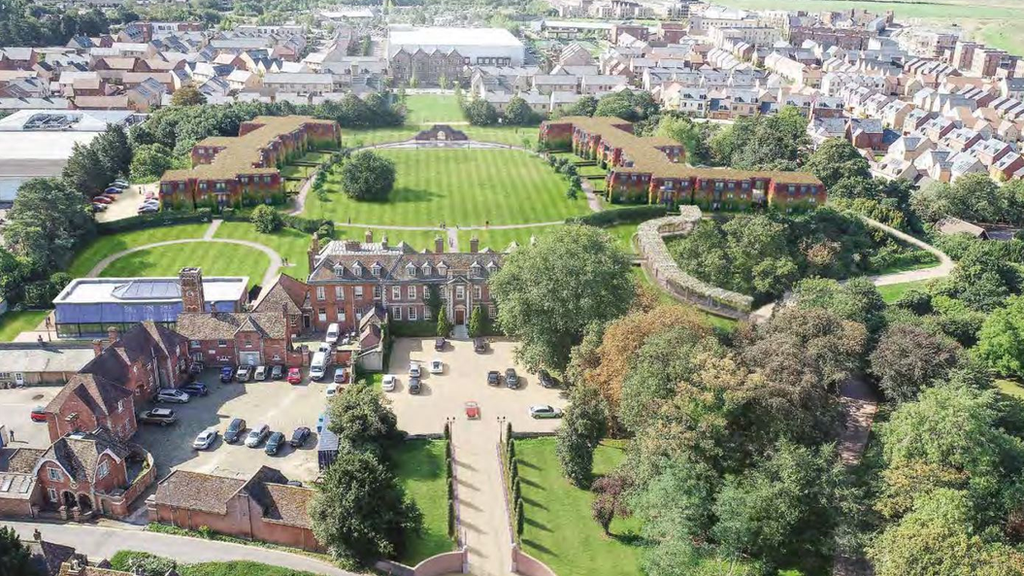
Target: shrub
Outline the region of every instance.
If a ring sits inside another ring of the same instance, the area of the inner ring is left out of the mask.
[[[512,486],[512,497],[513,501],[517,501],[521,499],[521,480],[517,477]]]
[[[642,206],[635,206],[597,212],[585,216],[566,219],[568,223],[574,223],[602,227],[620,223],[637,222],[643,221],[667,215],[667,208],[661,205],[644,205]]]
[[[280,214],[272,208],[266,205],[259,205],[251,212],[250,220],[257,232],[265,234],[275,233],[283,227],[283,221]]]
[[[140,571],[145,576],[163,576],[174,567],[174,561],[169,559],[144,552],[140,552],[127,550],[123,550],[116,553],[110,559],[112,569],[127,572],[135,573],[136,570]]]
[[[523,501],[521,498],[515,501],[515,524],[517,539],[522,536],[525,518],[524,517],[524,510]]]

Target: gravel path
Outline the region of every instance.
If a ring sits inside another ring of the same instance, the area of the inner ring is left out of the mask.
[[[498,441],[499,427],[494,422],[482,427],[479,422],[457,418],[452,435],[453,443],[457,451],[458,481],[461,526],[464,532],[470,573],[479,576],[505,576],[510,574],[511,552],[511,540],[505,508],[499,458],[496,449]]]

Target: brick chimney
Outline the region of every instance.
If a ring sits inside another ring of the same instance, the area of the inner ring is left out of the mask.
[[[373,234],[372,230],[368,229],[367,229],[364,234],[364,242],[368,244],[373,242]]]
[[[444,245],[445,241],[442,236],[435,236],[435,248],[434,252],[439,254],[444,252]]]
[[[388,248],[388,244],[389,240],[387,234],[382,235],[381,244],[382,249],[387,250]]]
[[[98,339],[93,339],[92,343],[94,354],[97,357],[102,354],[103,350],[103,345],[102,340]]]
[[[307,252],[308,269],[311,274],[315,267],[315,262],[319,252],[319,241],[318,234],[314,233],[311,240],[310,246]]]
[[[110,345],[114,345],[119,338],[119,331],[117,327],[113,326],[109,326],[107,330],[108,336],[108,341]]]
[[[195,267],[184,267],[179,272],[179,281],[183,307],[183,312],[200,313],[205,312],[205,300],[203,278],[201,268]]]
[[[470,240],[470,253],[477,253],[479,249],[479,240],[477,236],[473,236]]]

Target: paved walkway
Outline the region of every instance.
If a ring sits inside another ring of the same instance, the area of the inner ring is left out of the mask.
[[[599,212],[603,210],[603,207],[591,184],[587,178],[581,178],[581,186],[587,198],[589,208],[594,212]]]
[[[449,252],[459,252],[459,245],[458,230],[449,228],[450,229],[446,229],[446,233]]]
[[[457,469],[461,526],[465,535],[470,573],[479,576],[505,576],[510,574],[511,552],[511,538],[505,509],[500,464],[496,450],[499,437],[499,423],[490,418],[478,420],[456,419],[452,437],[456,452]]]
[[[223,221],[222,219],[213,219],[207,229],[204,231],[203,240],[209,240],[213,239],[216,233]]]
[[[217,561],[237,561],[248,560],[303,571],[332,576],[357,576],[352,573],[311,557],[252,546],[134,530],[75,524],[58,524],[27,522],[2,522],[17,530],[22,539],[32,539],[34,530],[39,529],[45,540],[75,547],[78,552],[86,554],[91,560],[108,559],[119,550],[133,550],[146,552],[174,559],[182,563],[193,563]]]
[[[218,221],[214,221],[205,233],[203,238],[189,239],[169,240],[131,248],[107,256],[94,266],[85,277],[94,278],[99,277],[103,270],[114,261],[126,255],[136,252],[153,248],[172,245],[205,242],[222,243],[240,245],[261,251],[270,258],[270,264],[261,282],[261,286],[266,287],[271,285],[277,276],[282,265],[282,258],[277,252],[262,244],[250,241],[207,237],[211,230],[215,231]]]

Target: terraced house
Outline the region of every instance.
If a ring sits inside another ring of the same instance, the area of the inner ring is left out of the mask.
[[[543,123],[540,130],[540,142],[549,150],[569,150],[582,158],[595,161],[608,170],[606,178],[607,200],[612,201],[671,205],[694,204],[706,209],[743,209],[755,204],[765,204],[788,210],[815,206],[826,202],[825,186],[812,174],[800,172],[770,172],[745,171],[722,168],[697,168],[686,164],[685,149],[680,143],[666,137],[639,137],[633,134],[633,124],[615,117],[566,117]]]
[[[191,153],[192,168],[187,170],[168,170],[160,180],[160,198],[162,203],[178,204],[230,206],[239,203],[244,196],[263,198],[284,192],[283,179],[278,168],[280,164],[311,149],[339,147],[341,142],[340,128],[336,122],[304,116],[262,116],[241,124],[238,137],[209,137],[196,144]]]

